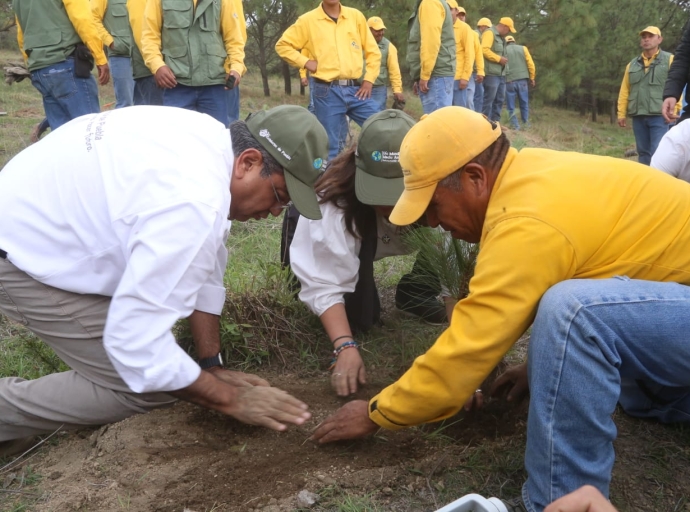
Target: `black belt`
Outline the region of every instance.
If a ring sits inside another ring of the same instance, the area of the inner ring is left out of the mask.
[[[361,86],[361,82],[358,80],[335,80],[330,82],[326,81],[313,77],[313,80],[317,83],[327,85],[350,86]]]
[[[0,259],[6,259],[7,257],[7,252],[1,249],[0,250]]]

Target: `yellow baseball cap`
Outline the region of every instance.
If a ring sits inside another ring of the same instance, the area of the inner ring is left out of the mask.
[[[402,142],[400,153],[400,162],[403,172],[405,189],[396,204],[389,218],[392,223],[398,225],[408,225],[418,220],[426,210],[439,182],[468,163],[495,142],[502,133],[501,125],[490,121],[483,115],[462,107],[444,107],[424,117],[407,133]]]
[[[456,0],[446,0],[446,1],[448,5],[451,9],[458,9],[458,4]]]
[[[508,17],[504,17],[499,20],[499,23],[508,26],[511,33],[516,33],[516,32],[512,18]]]
[[[386,29],[386,28],[383,22],[382,18],[381,18],[377,16],[373,16],[368,19],[367,22],[368,27],[375,30],[379,30]]]
[[[488,18],[484,17],[483,16],[477,23],[477,27],[482,26],[491,27],[492,25],[491,21]]]
[[[654,26],[649,26],[647,27],[641,31],[639,33],[640,37],[643,33],[649,33],[655,35],[661,36],[661,32],[659,28]]]
[[[513,36],[506,36],[505,39],[506,42],[515,42],[515,40]]]
[[[466,12],[464,8],[458,5],[458,9],[460,13],[462,13],[466,14]]]

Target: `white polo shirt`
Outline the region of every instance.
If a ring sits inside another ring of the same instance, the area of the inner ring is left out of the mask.
[[[651,159],[650,166],[690,183],[690,124],[687,120],[672,128],[664,135]]]
[[[224,303],[223,277],[227,261],[226,239],[229,231],[230,181],[234,159],[228,129],[208,116],[178,108],[140,106],[80,117],[65,125],[14,157],[0,173],[0,248],[8,252],[8,260],[40,282],[75,293],[104,295],[112,298],[103,336],[104,347],[120,376],[135,393],[183,389],[198,379],[201,369],[177,344],[170,330],[178,319],[189,316],[195,309],[219,315]]]

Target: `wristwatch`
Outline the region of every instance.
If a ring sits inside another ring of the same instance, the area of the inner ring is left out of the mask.
[[[220,352],[217,355],[212,357],[201,359],[198,363],[202,370],[208,369],[213,367],[218,366],[222,368],[224,363]]]

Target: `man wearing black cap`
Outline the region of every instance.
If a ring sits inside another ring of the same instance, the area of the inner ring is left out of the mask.
[[[17,378],[0,379],[0,457],[11,454],[18,438],[58,430],[111,423],[183,399],[249,423],[283,431],[287,423],[300,424],[309,418],[306,405],[257,377],[224,369],[220,353],[219,318],[225,299],[223,281],[227,260],[226,240],[231,220],[245,221],[279,215],[291,200],[304,217],[321,218],[313,186],[327,155],[327,135],[314,116],[301,107],[287,105],[260,112],[227,128],[208,116],[177,108],[141,106],[78,118],[16,156],[0,173],[0,212],[6,220],[0,227],[0,313],[26,326],[51,347],[72,370],[29,381]],[[176,343],[170,329],[177,320],[188,316],[199,359],[195,362]]]

